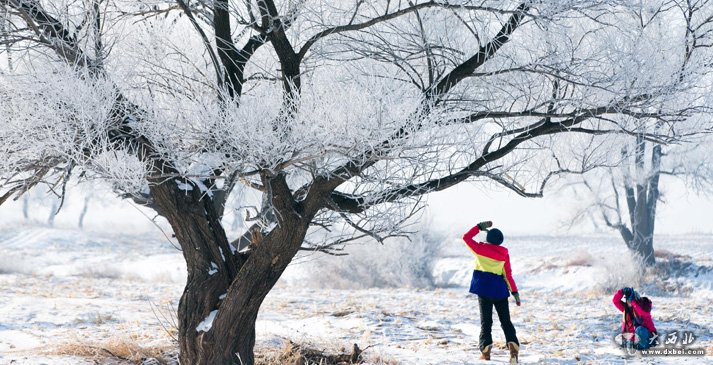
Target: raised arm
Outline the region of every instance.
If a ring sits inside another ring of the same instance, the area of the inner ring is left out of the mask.
[[[488,221],[484,221],[479,223],[473,227],[464,234],[463,239],[466,244],[474,253],[478,253],[478,247],[484,244],[483,243],[477,242],[473,239],[481,230],[492,226],[492,222]]]
[[[479,243],[474,240],[474,238],[480,231],[480,229],[478,225],[476,225],[469,230],[463,235],[463,239],[466,244],[473,252],[477,252],[477,247]]]
[[[622,312],[624,311],[624,305],[621,300],[624,296],[623,291],[622,289],[619,289],[615,294],[612,299],[613,304],[617,307],[616,308]]]

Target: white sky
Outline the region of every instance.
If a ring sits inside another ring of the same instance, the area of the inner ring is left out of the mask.
[[[444,228],[447,232],[453,230],[467,229],[481,221],[490,220],[506,234],[521,235],[560,235],[601,232],[610,233],[605,226],[597,227],[590,223],[574,227],[568,232],[566,227],[577,208],[577,202],[556,192],[545,192],[545,198],[523,198],[512,192],[502,190],[485,192],[474,184],[465,183],[447,190],[431,194],[426,214],[430,223]],[[669,179],[662,183],[662,190],[667,203],[658,205],[656,228],[656,234],[702,233],[713,234],[713,199],[709,196],[699,196],[687,190],[680,182]]]

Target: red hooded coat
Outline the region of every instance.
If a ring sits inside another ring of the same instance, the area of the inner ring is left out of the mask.
[[[637,326],[642,326],[648,329],[650,333],[655,333],[657,332],[650,313],[652,305],[648,302],[639,299],[635,299],[631,302],[632,307],[627,310],[626,305],[622,300],[624,296],[622,289],[617,291],[612,300],[614,305],[622,312],[628,311],[626,312],[625,319],[622,323],[622,333],[634,333]]]

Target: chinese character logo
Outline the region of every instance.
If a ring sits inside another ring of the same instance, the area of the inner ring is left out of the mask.
[[[695,334],[694,336],[693,332],[685,331],[682,334],[682,344],[685,345],[689,345],[693,343],[696,339]]]
[[[666,337],[664,344],[667,345],[673,345],[677,344],[678,340],[678,331],[674,331],[667,334]]]

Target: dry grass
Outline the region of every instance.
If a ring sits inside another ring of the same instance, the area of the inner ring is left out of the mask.
[[[103,314],[99,312],[96,312],[92,314],[86,314],[79,317],[74,320],[74,324],[89,323],[98,326],[104,324],[108,322],[115,321],[114,317],[110,314]]]
[[[660,258],[669,259],[678,256],[680,257],[682,255],[678,255],[664,249],[657,249],[653,252],[656,259]]]
[[[47,355],[78,356],[92,361],[97,364],[110,365],[147,364],[164,365],[177,365],[175,358],[175,348],[167,346],[141,346],[137,342],[123,338],[114,338],[101,343],[83,342],[79,340],[65,343],[45,353]],[[256,349],[255,358],[257,365],[344,365],[363,364],[366,359],[363,352],[356,344],[349,350],[343,348],[333,353],[288,341],[282,349]],[[369,363],[384,365],[399,365],[398,361],[374,354],[368,356]]]
[[[113,364],[142,364],[148,359],[155,359],[154,363],[159,364],[166,365],[170,364],[169,360],[165,358],[165,353],[170,349],[165,346],[144,347],[133,341],[123,338],[114,338],[108,340],[103,343],[94,343],[77,341],[65,343],[50,351],[47,355],[55,355],[76,356],[94,360],[96,363],[103,364],[111,362]]]
[[[588,267],[593,265],[596,260],[588,251],[578,251],[562,266],[567,267],[584,266]]]
[[[283,349],[277,351],[269,349],[258,349],[256,352],[256,364],[261,365],[342,365],[361,364],[365,362],[362,351],[355,343],[350,350],[343,348],[335,353],[330,353],[303,345],[288,341],[285,345]],[[397,365],[398,362],[380,357],[369,356],[369,362],[384,365]]]
[[[122,276],[121,272],[118,268],[110,266],[101,266],[103,267],[89,266],[82,267],[75,275],[86,278],[99,279],[105,278],[108,279],[118,279]]]
[[[651,268],[647,268],[647,284],[651,285],[664,292],[679,295],[687,296],[692,294],[695,288],[691,285],[685,285],[686,282],[685,277],[694,277],[707,274],[713,272],[713,267],[705,265],[698,265],[692,256],[672,253],[665,250],[656,250],[655,255],[657,259],[655,266]]]

